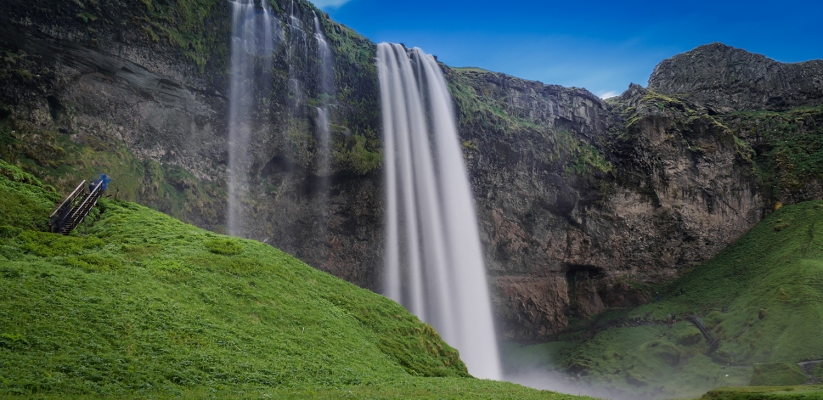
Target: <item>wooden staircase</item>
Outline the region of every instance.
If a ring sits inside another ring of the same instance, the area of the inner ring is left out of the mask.
[[[52,232],[59,233],[66,235],[80,225],[102,195],[102,182],[96,182],[89,193],[81,195],[86,182],[84,179],[70,195],[66,197],[50,216],[50,221],[49,225]]]
[[[710,354],[717,350],[720,344],[720,340],[705,324],[695,313],[687,317],[701,332],[707,342]]]

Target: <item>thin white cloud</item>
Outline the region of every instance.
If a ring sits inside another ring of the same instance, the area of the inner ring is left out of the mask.
[[[323,10],[336,9],[347,3],[352,0],[311,0],[312,3],[317,7]]]
[[[619,93],[615,91],[608,91],[604,93],[602,93],[598,96],[602,99],[606,99],[617,96],[621,93]]]

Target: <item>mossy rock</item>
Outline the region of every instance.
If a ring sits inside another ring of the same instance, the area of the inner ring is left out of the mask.
[[[805,373],[796,364],[790,363],[775,363],[771,364],[755,364],[753,368],[753,372],[750,384],[752,386],[787,386],[804,384],[808,379]]]

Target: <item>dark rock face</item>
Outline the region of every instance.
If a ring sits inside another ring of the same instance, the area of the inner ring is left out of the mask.
[[[494,99],[494,104],[516,118],[495,118],[462,92],[455,95],[459,108],[482,122],[474,125],[465,113],[461,119],[461,135],[471,143],[465,148],[478,206],[489,271],[495,286],[495,302],[501,318],[500,333],[510,337],[540,337],[566,326],[568,316],[589,316],[610,307],[634,306],[648,300],[649,292],[638,289],[642,282],[661,281],[677,276],[678,268],[702,261],[719,251],[760,219],[764,203],[757,186],[753,163],[745,148],[738,144],[732,132],[703,111],[694,110],[684,103],[634,86],[613,106],[582,90],[553,87],[490,73],[468,71],[452,73],[452,82],[464,82],[475,91],[477,102]]]
[[[821,103],[821,61],[787,65],[722,45],[708,45],[665,61],[656,68],[648,90],[633,84],[620,98],[604,101],[585,90],[544,84],[475,69],[444,69],[457,110],[460,135],[474,193],[500,335],[512,338],[542,338],[566,327],[569,317],[593,315],[607,308],[639,305],[653,296],[646,284],[676,277],[681,268],[709,258],[754,225],[774,203],[821,197],[822,174],[811,168],[814,158],[785,158],[782,151],[786,137],[806,138],[823,128],[823,112],[770,116],[717,115],[735,110],[783,109]],[[8,0],[0,8],[0,43],[3,51],[29,60],[1,70],[0,122],[65,136],[72,144],[114,152],[123,172],[135,171],[127,199],[140,201],[200,226],[222,231],[226,205],[228,63],[230,8],[226,1],[214,1],[213,7],[159,18],[140,1],[127,1],[117,6],[104,2],[60,2]],[[272,58],[271,87],[254,89],[249,197],[243,200],[253,221],[245,234],[287,251],[311,265],[366,288],[380,289],[383,186],[378,93],[373,44],[315,10],[334,54],[335,93],[321,92],[311,5],[297,0],[290,18],[291,1],[277,1],[278,47]],[[331,173],[320,175],[316,107],[327,100],[331,122]],[[56,165],[77,175],[48,178],[63,190],[89,170],[81,164]],[[184,46],[175,41],[174,19],[188,21],[197,37]],[[755,164],[777,171],[774,185],[755,175]],[[777,125],[788,129],[779,141],[771,134]],[[23,139],[34,144],[43,138],[32,134]],[[798,148],[811,148],[798,138]],[[190,15],[206,15],[194,23]]]
[[[712,43],[663,61],[656,66],[649,80],[649,88],[663,94],[686,94],[692,102],[719,113],[747,110],[774,110],[781,111],[802,106],[811,106],[823,103],[823,60],[816,60],[792,64],[779,63],[762,55],[755,54],[718,43]]]
[[[221,85],[172,46],[157,44],[134,26],[145,11],[145,5],[104,2],[86,6],[82,3],[28,2],[12,0],[2,4],[3,21],[0,28],[3,50],[29,61],[28,68],[18,64],[17,74],[28,71],[27,84],[10,80],[2,96],[2,102],[14,124],[27,124],[35,131],[58,131],[77,143],[83,143],[104,153],[114,154],[118,146],[125,145],[135,158],[159,165],[174,166],[192,175],[192,179],[214,184],[221,178],[226,160],[222,155],[226,144],[223,136],[225,99],[216,88]],[[219,226],[225,200],[210,192],[192,201],[185,211],[179,210],[175,214],[193,223],[212,229]],[[134,171],[126,187],[141,187],[131,191],[130,196],[167,212],[174,208],[164,200],[165,194],[157,192],[148,178],[150,165],[138,163],[127,168]],[[76,185],[77,176],[59,176],[51,181],[60,188]],[[168,183],[191,196],[188,178]],[[125,176],[115,176],[117,186],[123,187]],[[90,159],[83,162],[94,165],[100,160]],[[75,165],[65,170],[86,169]],[[204,71],[212,71],[217,66],[211,65]],[[227,12],[218,6],[215,12]],[[124,165],[130,160],[120,159]]]

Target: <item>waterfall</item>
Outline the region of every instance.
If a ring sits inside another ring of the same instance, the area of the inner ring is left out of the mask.
[[[308,44],[307,35],[300,18],[295,13],[301,11],[299,6],[295,9],[294,1],[292,0],[290,6],[289,17],[287,25],[289,34],[288,57],[289,79],[289,88],[291,96],[293,97],[292,110],[293,115],[296,114],[304,100],[305,95],[302,80],[305,77],[300,73],[305,71],[306,63],[308,56]]]
[[[317,108],[317,113],[316,124],[320,141],[320,145],[318,151],[320,158],[317,172],[321,179],[319,191],[324,196],[327,189],[329,168],[330,147],[329,149],[330,124],[328,107],[330,99],[334,90],[331,52],[325,37],[322,32],[319,20],[317,16],[313,11],[314,24],[315,32],[314,36],[318,46],[317,53],[319,64],[319,94],[322,99],[322,105]]]
[[[254,90],[265,95],[270,85],[272,60],[271,56],[274,51],[274,41],[273,30],[277,25],[276,20],[271,18],[271,11],[265,1],[261,0],[258,9],[253,0],[236,0],[230,2],[232,9],[231,72],[230,78],[228,136],[229,149],[228,158],[228,209],[227,222],[229,235],[244,236],[247,216],[242,201],[248,194],[248,178],[251,161],[249,154],[251,130],[251,110],[255,105]],[[262,60],[257,66],[260,72],[255,74],[256,60]]]
[[[484,264],[471,191],[458,137],[452,103],[445,79],[434,57],[416,48],[408,52],[402,45],[382,43],[377,48],[377,65],[380,88],[384,136],[384,159],[386,186],[386,238],[384,284],[385,294],[437,329],[445,341],[458,349],[471,374],[479,378],[500,379],[501,373]]]

